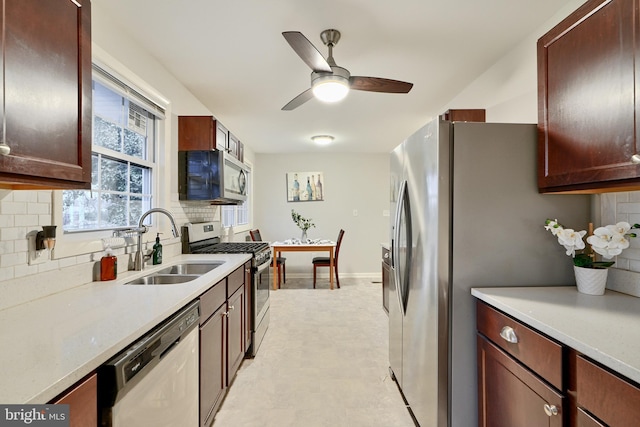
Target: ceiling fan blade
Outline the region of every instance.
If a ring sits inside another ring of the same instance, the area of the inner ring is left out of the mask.
[[[284,106],[281,110],[285,111],[289,111],[294,109],[298,107],[308,101],[314,96],[311,87],[305,91],[301,93]]]
[[[350,88],[356,90],[377,92],[390,93],[408,93],[414,84],[406,82],[382,78],[373,77],[351,76],[350,79]]]
[[[322,55],[317,49],[302,33],[295,31],[290,31],[281,33],[293,49],[308,66],[314,71],[333,72],[330,66]]]

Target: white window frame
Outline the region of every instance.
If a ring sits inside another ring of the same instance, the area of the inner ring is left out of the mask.
[[[233,221],[233,225],[232,223],[234,233],[243,232],[247,232],[252,229],[253,195],[253,179],[252,166],[249,162],[245,162],[249,170],[248,174],[249,178],[247,182],[248,187],[247,190],[247,200],[241,205],[221,206],[220,213],[220,219],[222,227],[229,227],[229,224],[224,223],[225,212],[231,214],[230,211],[232,211]],[[240,213],[245,214],[248,222],[241,224],[237,223]]]
[[[113,230],[106,230],[75,232],[63,232],[63,201],[62,190],[54,190],[52,194],[52,221],[59,231],[56,237],[56,245],[51,257],[57,259],[100,252],[104,249],[102,239],[109,238],[113,236]],[[166,116],[171,118],[170,103],[153,88],[123,65],[117,62],[98,47],[94,46],[94,54],[93,63],[115,77],[119,80],[163,109]],[[160,182],[161,176],[170,174],[163,165],[168,143],[165,142],[165,135],[171,135],[170,120],[156,120],[156,146],[154,147],[156,167],[152,175],[152,198],[154,207],[162,207],[164,203],[168,203],[169,197],[168,190],[163,192]],[[152,238],[147,236],[143,239],[147,241]]]

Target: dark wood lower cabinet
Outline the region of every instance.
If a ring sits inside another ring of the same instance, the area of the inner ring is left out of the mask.
[[[520,426],[535,427],[539,426],[554,427],[560,427],[564,425],[564,397],[554,389],[478,333],[477,344],[478,356],[479,420],[478,425],[484,427],[507,427]]]
[[[577,413],[577,427],[606,427],[606,425],[602,423],[586,412],[582,408],[578,408]]]
[[[525,324],[499,311],[480,300],[477,305],[477,342],[479,427],[505,427],[520,426],[621,427],[640,426],[640,385],[597,363],[570,347],[556,342]],[[556,345],[561,347],[559,354]]]
[[[51,402],[57,404],[68,404],[70,412],[69,427],[96,427],[98,423],[97,392],[97,375],[92,373]]]
[[[576,384],[577,406],[587,411],[605,425],[613,427],[640,426],[640,388],[637,386],[582,356],[578,355],[576,361]]]
[[[208,427],[213,424],[214,418],[233,379],[243,360],[247,348],[246,329],[249,321],[247,317],[246,280],[248,276],[245,267],[251,263],[247,263],[237,269],[224,279],[214,285],[200,297],[200,427]]]
[[[244,357],[245,352],[244,329],[244,295],[245,297],[244,287],[240,287],[228,300],[228,320],[227,335],[228,353],[227,376],[229,385],[232,381]]]
[[[226,304],[222,304],[200,327],[200,426],[210,426],[213,422],[213,418],[222,401],[227,389],[226,369],[227,361],[227,355],[225,339],[226,325]]]

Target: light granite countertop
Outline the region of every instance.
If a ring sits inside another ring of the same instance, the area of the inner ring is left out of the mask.
[[[579,293],[574,285],[569,287],[523,287],[501,288],[472,288],[472,295],[536,329],[634,381],[640,383],[640,298],[608,290],[601,296],[592,296]]]
[[[217,254],[213,255],[180,255],[161,265],[150,267],[140,272],[121,273],[116,281],[91,283],[17,306],[0,311],[0,377],[2,381],[0,388],[0,400],[3,404],[22,403],[46,403],[89,373],[154,327],[186,305],[251,258],[248,254]],[[223,261],[222,265],[193,281],[181,284],[156,286],[122,285],[127,281],[184,261]]]

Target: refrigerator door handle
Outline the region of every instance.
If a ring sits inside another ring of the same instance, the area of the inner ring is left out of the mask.
[[[402,313],[406,315],[406,307],[407,297],[406,293],[408,292],[406,280],[401,280],[406,277],[406,271],[400,271],[403,263],[399,261],[398,255],[400,252],[400,233],[403,211],[407,202],[407,181],[403,180],[400,186],[396,210],[393,238],[392,239],[392,269],[396,286],[396,293],[398,297],[398,302]],[[407,249],[405,256],[405,269],[409,268],[408,264],[411,258],[410,253],[410,240],[406,239]],[[405,230],[410,230],[410,224],[405,224]]]

